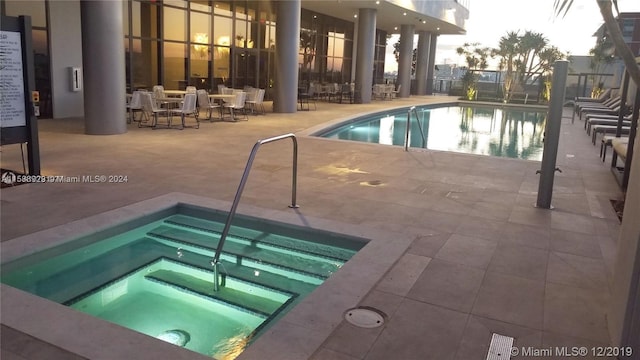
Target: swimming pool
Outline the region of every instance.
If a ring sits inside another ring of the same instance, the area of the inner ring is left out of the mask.
[[[232,227],[223,252],[221,269],[225,276],[224,286],[217,292],[212,291],[212,274],[210,262],[226,217],[224,213],[196,207],[180,205],[115,227],[108,228],[2,264],[2,283],[31,293],[94,316],[209,356],[232,359],[342,267],[355,254],[367,244],[366,239],[315,229],[310,229],[248,216],[239,216]]]
[[[515,158],[540,161],[542,157],[543,145],[543,135],[546,122],[546,110],[539,108],[521,108],[457,105],[443,107],[423,106],[417,108],[418,120],[412,112],[409,133],[409,147],[493,156]],[[368,115],[349,120],[312,134],[319,137],[392,145],[404,146],[408,108],[403,108]]]

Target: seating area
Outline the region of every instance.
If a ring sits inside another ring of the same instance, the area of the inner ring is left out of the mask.
[[[140,89],[128,94],[126,106],[128,123],[137,122],[139,127],[149,127],[153,129],[164,128],[172,129],[199,128],[201,118],[211,121],[227,121],[248,120],[248,114],[257,115],[267,114],[263,103],[266,90],[249,87],[238,89],[228,88],[223,85],[218,85],[218,93],[212,94],[203,89],[198,89],[194,86],[188,86],[183,90],[165,90],[162,85],[154,85],[151,91]],[[174,117],[179,118],[179,122],[174,125]],[[137,117],[138,113],[142,114]]]
[[[612,148],[611,170],[622,187],[626,187],[626,181],[628,174],[625,168],[628,146],[634,142],[635,134],[633,130],[637,125],[637,113],[634,120],[631,110],[623,101],[620,96],[606,97],[614,93],[610,90],[605,92],[604,96],[594,99],[576,98],[574,105],[573,118],[577,115],[580,120],[584,121],[584,128],[593,145],[597,144],[599,135],[601,135],[599,156],[604,163],[606,159],[608,148]]]

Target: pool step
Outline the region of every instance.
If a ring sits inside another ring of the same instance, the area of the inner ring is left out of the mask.
[[[242,263],[245,259],[251,261],[295,272],[320,279],[325,279],[342,266],[344,262],[337,260],[329,260],[322,258],[315,259],[279,252],[274,252],[269,249],[251,245],[242,244],[232,241],[227,241],[224,246],[223,253],[235,256],[238,263]],[[163,225],[148,232],[147,235],[183,244],[196,246],[213,251],[218,246],[219,238],[211,235],[171,227]]]
[[[356,241],[344,243],[344,239],[342,237],[341,249],[331,245],[333,234],[323,232],[321,239],[328,243],[322,243],[297,239],[292,238],[288,236],[242,227],[231,226],[229,236],[254,243],[267,245],[276,248],[324,258],[329,260],[346,262],[359,250],[365,245]],[[183,215],[174,215],[164,220],[165,223],[215,234],[219,238],[224,228],[224,224],[219,222],[211,221]]]
[[[225,286],[214,292],[213,287],[212,278],[208,281],[182,272],[169,270],[157,270],[145,275],[146,279],[168,285],[178,289],[204,297],[213,301],[221,302],[225,304],[244,311],[249,311],[260,316],[269,317],[278,312],[296,297],[296,294],[289,294],[285,295],[271,291],[273,297],[277,297],[281,301],[275,301],[263,296],[256,295],[250,292],[257,290],[253,286],[240,286],[231,279],[227,279]],[[270,292],[260,288],[262,293],[268,294]]]

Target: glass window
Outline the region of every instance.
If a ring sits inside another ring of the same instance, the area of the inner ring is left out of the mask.
[[[214,46],[213,66],[214,88],[217,88],[217,84],[224,84],[230,86],[231,82],[229,81],[230,65],[230,48],[226,47]]]
[[[164,30],[164,38],[168,40],[186,41],[186,11],[167,7],[164,7],[164,14],[163,18]]]
[[[164,42],[164,52],[163,56],[164,60],[164,73],[163,84],[166,89],[185,89],[187,85],[186,75],[187,55],[186,44],[180,43]]]
[[[222,15],[231,17],[233,14],[231,10],[231,2],[229,1],[215,1],[214,4],[214,14]]]
[[[266,49],[274,49],[275,47],[276,35],[276,30],[275,23],[268,21],[266,21],[266,23],[264,33],[264,43],[263,47]]]
[[[235,35],[236,33],[235,42],[235,46],[238,47],[245,47],[248,41],[247,34],[247,21],[243,20],[236,20],[235,23]],[[240,17],[244,18],[243,16],[239,14],[238,17]]]
[[[209,67],[211,56],[211,47],[203,45],[192,45],[192,53],[190,67],[191,74],[189,79],[190,85],[195,86],[199,89],[205,89],[210,92],[211,88],[210,83]]]
[[[4,1],[6,16],[12,16],[16,17],[20,15],[26,15],[31,17],[32,26],[39,27],[45,27],[47,26],[45,5],[44,0],[38,0],[26,1]]]
[[[196,43],[210,45],[211,16],[209,15],[195,12],[191,12],[191,41]]]
[[[131,67],[132,78],[131,82],[133,89],[144,89],[151,90],[154,85],[158,85],[160,83],[158,78],[159,68],[159,45],[158,41],[134,39],[131,57]]]
[[[187,7],[187,1],[183,0],[165,0],[162,2],[166,5],[185,8]]]
[[[122,2],[123,6],[123,28],[124,34],[125,36],[129,36],[129,26],[130,22],[129,13],[129,2],[125,1]]]
[[[141,3],[136,1],[132,2],[132,28],[133,36],[137,37],[154,38],[158,38],[158,8],[156,5],[146,2]]]
[[[231,46],[232,26],[232,19],[223,17],[217,16],[214,19],[214,36],[213,43],[216,45]]]
[[[202,11],[208,13],[212,12],[211,11],[211,6],[209,6],[209,1],[207,0],[193,0],[189,3],[191,4],[191,9],[194,10]]]

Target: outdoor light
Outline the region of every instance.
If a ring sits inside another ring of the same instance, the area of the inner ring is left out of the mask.
[[[359,16],[356,14],[355,13],[353,17],[356,18]]]

